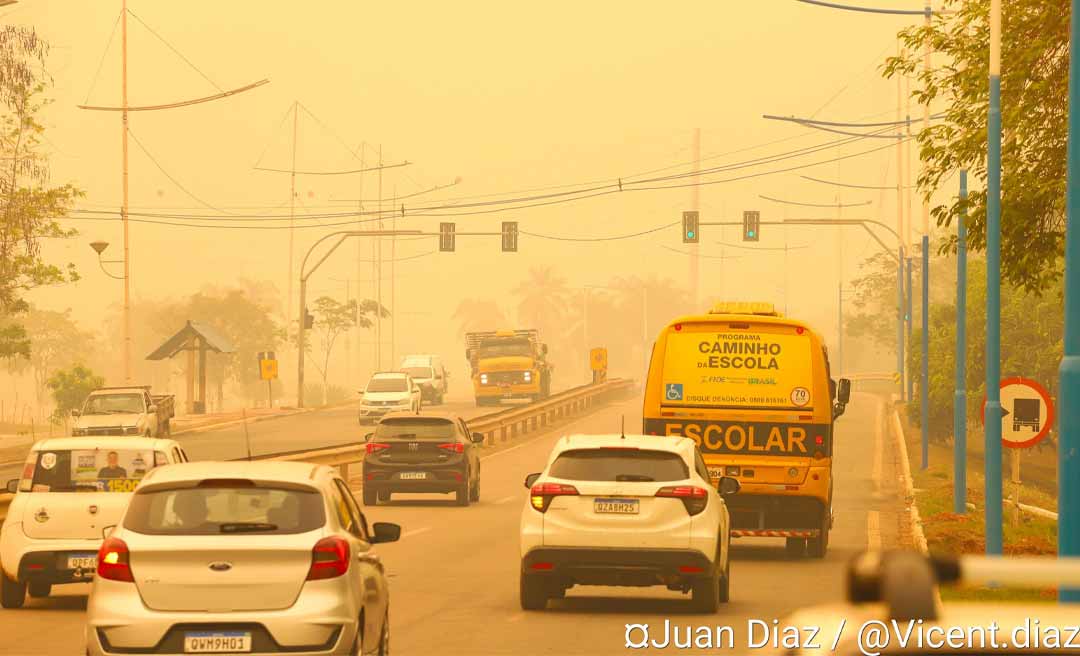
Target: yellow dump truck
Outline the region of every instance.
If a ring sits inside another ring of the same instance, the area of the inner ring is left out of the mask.
[[[466,333],[467,355],[470,364],[477,406],[496,405],[505,399],[527,399],[534,401],[550,396],[552,366],[547,361],[547,345],[539,342],[539,332],[534,329],[522,330],[506,330]]]

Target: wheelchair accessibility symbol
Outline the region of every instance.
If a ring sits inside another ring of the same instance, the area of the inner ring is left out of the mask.
[[[667,401],[677,401],[683,399],[683,385],[681,384],[672,383],[665,386],[665,396]]]

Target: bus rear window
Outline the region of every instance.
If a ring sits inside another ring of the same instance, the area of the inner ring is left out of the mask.
[[[672,332],[668,334],[663,367],[662,405],[673,406],[740,408],[751,409],[810,409],[813,405],[812,391],[813,387],[812,349],[809,335],[758,331],[752,323],[747,330],[728,330],[726,323],[724,329],[714,332]]]

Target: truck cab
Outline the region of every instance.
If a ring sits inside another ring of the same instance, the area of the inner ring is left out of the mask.
[[[75,421],[72,431],[72,436],[113,436],[126,435],[150,437],[160,437],[170,434],[170,421],[174,414],[174,397],[170,395],[151,395],[149,386],[100,387],[89,394],[81,409],[72,411]]]
[[[467,333],[466,338],[468,348],[466,353],[469,361],[477,406],[496,405],[505,399],[525,399],[535,401],[548,397],[550,392],[552,366],[547,360],[547,345],[540,342],[538,330],[507,330]]]

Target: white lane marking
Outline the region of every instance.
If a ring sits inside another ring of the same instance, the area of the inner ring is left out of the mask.
[[[424,527],[404,532],[400,537],[403,539],[409,537],[417,535],[430,531],[432,527]]]
[[[867,514],[867,549],[872,552],[881,550],[880,515],[879,511],[869,511]]]
[[[495,505],[499,505],[510,502],[517,498],[517,495],[510,495],[512,496],[505,497],[494,502]]]

